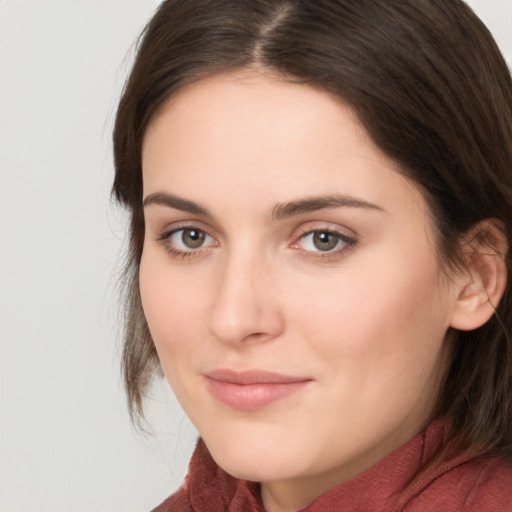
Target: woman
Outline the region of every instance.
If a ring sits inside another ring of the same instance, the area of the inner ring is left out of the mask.
[[[162,4],[146,29],[119,107],[114,134],[116,172],[114,192],[131,213],[124,374],[133,415],[142,415],[143,396],[154,375],[162,370],[182,405],[201,435],[185,485],[156,511],[215,511],[444,510],[512,511],[512,364],[509,248],[512,225],[512,86],[510,74],[489,32],[461,0],[168,0]]]

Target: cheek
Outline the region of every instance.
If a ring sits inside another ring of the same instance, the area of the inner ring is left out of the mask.
[[[143,257],[141,261],[139,277],[141,297],[143,309],[150,331],[165,372],[168,364],[174,360],[175,356],[179,356],[180,351],[190,351],[200,339],[203,306],[201,302],[206,295],[204,290],[198,288],[197,283],[192,286],[192,279],[187,278],[186,273],[170,273],[169,264],[160,264],[157,258]]]
[[[420,370],[424,375],[434,364],[449,324],[449,309],[447,293],[439,283],[438,265],[430,260],[416,259],[413,266],[410,261],[402,263],[397,255],[394,260],[395,264],[380,268],[374,264],[361,270],[353,268],[331,280],[323,287],[305,285],[304,289],[289,297],[290,303],[294,303],[295,328],[305,334],[312,348],[331,366],[344,365],[353,378],[359,380],[367,376],[368,381],[376,381],[375,376],[380,374],[385,378],[396,378],[396,371],[410,372]],[[299,298],[308,296],[305,305]]]
[[[302,324],[298,327],[309,338],[310,360],[318,362],[326,406],[338,417],[337,433],[343,424],[346,435],[367,445],[378,438],[383,432],[392,432],[398,422],[411,417],[421,426],[425,415],[431,410],[440,375],[444,367],[441,348],[446,329],[443,310],[442,295],[433,284],[433,276],[418,273],[413,280],[403,273],[391,275],[377,272],[366,277],[364,286],[355,279],[344,279],[345,287],[334,286],[329,298],[318,301],[311,297],[307,314],[297,318]],[[334,433],[333,447],[340,442]]]

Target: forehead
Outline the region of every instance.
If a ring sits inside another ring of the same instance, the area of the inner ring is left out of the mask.
[[[347,115],[357,125],[357,118],[348,107],[320,89],[288,81],[280,76],[245,71],[232,74],[214,76],[191,84],[182,88],[160,108],[147,129],[144,141],[152,134],[156,125],[161,124],[163,118],[167,118],[166,124],[170,127],[169,122],[171,115],[175,124],[188,128],[187,135],[191,134],[191,128],[195,137],[216,135],[220,139],[226,135],[230,135],[230,140],[239,144],[246,139],[249,150],[255,149],[247,138],[247,129],[254,128],[255,133],[265,129],[270,142],[273,138],[274,132],[286,126],[288,134],[297,136],[299,131],[290,132],[294,123],[298,129],[304,122],[317,126],[321,119],[326,128],[332,128],[332,121],[342,122]],[[239,138],[233,139],[233,132],[241,129]],[[215,121],[215,131],[206,121]],[[361,128],[361,136],[366,136],[365,132]],[[264,142],[258,133],[260,142]]]
[[[143,152],[144,196],[164,190],[193,196],[201,202],[238,198],[238,203],[250,204],[255,197],[264,198],[269,205],[307,195],[319,195],[336,192],[362,197],[370,202],[407,203],[407,207],[423,210],[426,205],[417,187],[397,171],[397,166],[375,146],[349,106],[320,89],[287,81],[279,77],[246,72],[236,74],[211,77],[183,88],[164,105],[149,125],[144,141]]]
[[[291,82],[279,76],[245,71],[232,74],[218,75],[193,83],[181,89],[162,106],[150,123],[144,138],[143,153],[147,157],[147,141],[164,123],[167,128],[167,135],[182,143],[193,138],[197,141],[216,143],[218,148],[229,144],[232,150],[236,145],[246,152],[248,158],[258,156],[263,143],[268,150],[279,134],[279,143],[294,142],[299,138],[305,138],[318,145],[327,131],[332,131],[343,125],[350,125],[354,135],[362,140],[367,139],[367,134],[358,121],[357,117],[348,106],[319,88]],[[253,144],[257,136],[258,145]],[[313,129],[306,130],[307,125]]]

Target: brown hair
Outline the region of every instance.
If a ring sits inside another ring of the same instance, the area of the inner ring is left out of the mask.
[[[118,200],[127,207],[131,215],[130,241],[126,271],[126,317],[123,371],[132,417],[142,415],[144,394],[160,364],[142,311],[138,283],[138,269],[144,241],[141,154],[142,143],[148,123],[165,101],[183,86],[205,77],[255,66],[330,92],[352,107],[374,141],[422,190],[435,220],[440,258],[447,266],[460,263],[460,239],[482,219],[495,219],[502,228],[510,245],[512,233],[512,84],[509,71],[490,33],[464,2],[457,0],[168,0],[162,3],[142,34],[138,53],[119,105],[114,132],[115,177],[114,192]],[[453,437],[459,449],[478,446],[506,456],[512,454],[512,333],[511,257],[506,255],[508,286],[493,318],[482,327],[470,332],[452,332],[452,361],[441,390],[435,414],[448,416],[454,424]]]

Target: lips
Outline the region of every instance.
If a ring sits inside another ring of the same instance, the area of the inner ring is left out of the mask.
[[[271,372],[256,370],[238,372],[228,369],[217,369],[206,374],[208,389],[213,397],[228,407],[241,410],[256,410],[267,406],[274,402],[285,398],[299,391],[313,380],[309,378],[294,377]]]

